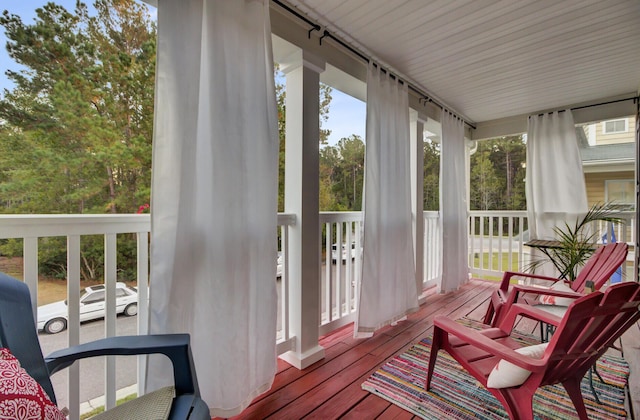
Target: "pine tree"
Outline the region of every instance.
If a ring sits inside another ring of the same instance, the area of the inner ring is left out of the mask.
[[[52,2],[37,10],[35,22],[27,24],[18,16],[4,11],[0,19],[8,40],[6,47],[9,55],[23,69],[5,74],[16,86],[2,93],[0,101],[0,187],[3,213],[132,213],[149,201],[150,192],[156,28],[146,8],[132,0],[97,0],[94,4],[95,15],[90,15],[88,7],[79,1],[72,12]],[[44,238],[40,243],[40,270],[51,276],[65,277],[65,246],[62,238]],[[88,235],[82,238],[82,271],[84,279],[97,279],[102,275],[103,239]],[[119,235],[119,271],[125,279],[135,270],[134,240],[126,235]],[[17,249],[13,243],[4,243],[3,252]]]
[[[423,159],[423,195],[424,211],[437,211],[439,208],[439,185],[440,163],[440,149],[438,144],[429,139],[425,139],[423,147],[424,152]]]
[[[79,1],[74,11],[68,11],[61,6],[49,3],[36,11],[37,18],[33,24],[25,24],[20,17],[5,11],[0,20],[6,31],[8,54],[25,70],[7,72],[7,76],[16,86],[11,90],[5,90],[0,103],[0,118],[7,127],[0,140],[4,144],[2,188],[12,191],[10,206],[5,201],[4,211],[14,213],[75,213],[134,212],[140,204],[149,203],[155,57],[155,24],[148,15],[147,9],[132,0],[97,0],[94,5],[97,15],[90,16],[86,5]],[[14,169],[7,172],[9,162]],[[24,162],[18,168],[14,162]]]

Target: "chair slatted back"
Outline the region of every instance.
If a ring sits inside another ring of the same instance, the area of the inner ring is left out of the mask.
[[[0,346],[9,349],[14,356],[18,359],[22,367],[41,385],[52,401],[56,403],[54,391],[42,353],[33,316],[30,292],[26,284],[0,272]]]
[[[590,280],[594,282],[594,290],[599,290],[608,281],[618,268],[623,264],[626,259],[628,251],[628,245],[622,241],[616,243],[612,243],[599,247],[580,270],[576,278],[572,283],[571,288],[575,291],[582,293],[584,291],[586,281]]]
[[[640,319],[640,284],[633,282],[627,282],[610,286],[605,293],[596,292],[583,297],[577,300],[571,305],[549,343],[552,353],[549,360],[549,365],[544,374],[541,385],[551,384],[563,381],[567,378],[574,377],[578,374],[582,377],[593,364],[626,330],[630,325]]]

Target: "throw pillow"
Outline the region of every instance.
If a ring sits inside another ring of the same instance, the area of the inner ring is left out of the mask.
[[[544,295],[540,295],[539,303],[545,305],[568,306],[576,299],[574,298],[562,297],[558,296]],[[550,290],[575,293],[575,291],[568,285],[563,281],[558,281],[549,287]]]
[[[55,406],[41,386],[22,368],[19,362],[7,348],[1,348],[0,353],[0,419],[23,419],[66,420],[66,415]]]
[[[504,388],[518,386],[523,384],[527,380],[531,373],[530,371],[515,365],[505,360],[501,359],[492,370],[487,380],[487,388]],[[543,355],[548,343],[543,343],[524,347],[515,350],[516,352],[533,358],[540,359]]]

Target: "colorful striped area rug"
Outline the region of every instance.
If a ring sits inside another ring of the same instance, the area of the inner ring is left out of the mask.
[[[424,387],[431,346],[431,335],[411,347],[408,351],[388,361],[362,384],[363,389],[381,397],[424,419],[503,419],[508,417],[500,402],[470,375],[452,358],[444,350],[439,352],[432,381],[432,388],[428,393]],[[625,387],[629,373],[628,364],[620,357],[607,355],[598,360],[597,369],[604,380],[604,385],[594,374],[593,383],[603,405],[596,402],[589,387],[587,376],[582,380],[582,392],[589,419],[626,419],[625,401]],[[534,418],[539,419],[558,419],[577,418],[574,406],[561,384],[539,388],[534,397]],[[534,344],[540,341],[533,335],[517,334],[524,344]],[[459,320],[470,327],[479,327],[479,323],[468,320]]]

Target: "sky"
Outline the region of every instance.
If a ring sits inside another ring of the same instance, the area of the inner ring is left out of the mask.
[[[334,145],[342,138],[348,137],[354,134],[359,135],[363,140],[365,136],[365,121],[366,107],[365,103],[333,88],[328,121],[323,124],[323,128],[330,129],[331,133],[328,140],[328,145]],[[43,6],[49,1],[53,1],[71,11],[75,8],[76,0],[0,0],[0,11],[8,10],[12,14],[20,15],[23,22],[27,24],[33,23],[36,9]],[[0,27],[0,92],[13,87],[5,75],[6,69],[19,70],[20,66],[9,57],[6,50],[6,44],[7,40],[4,32],[4,28]],[[84,0],[90,7],[90,14],[92,0]]]
[[[359,135],[364,141],[365,137],[366,107],[366,103],[341,92],[337,89],[333,89],[332,94],[332,100],[330,104],[329,117],[328,121],[323,123],[323,127],[332,130],[328,140],[329,145],[334,145],[342,138],[348,137],[354,134]]]

